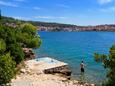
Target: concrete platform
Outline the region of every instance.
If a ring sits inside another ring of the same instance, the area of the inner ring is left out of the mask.
[[[45,57],[43,58],[39,58],[35,60],[39,63],[45,63],[43,64],[42,65],[42,69],[44,69],[44,70],[53,68],[63,66],[65,66],[69,64],[56,60],[49,57]]]
[[[69,71],[70,74],[70,72],[69,67],[67,63],[62,62],[51,58],[49,57],[42,57],[44,58],[39,58],[32,60],[27,61],[27,63],[26,63],[29,67],[30,68],[35,71],[40,71],[44,73],[48,73],[46,74],[50,73],[48,74],[53,73],[62,73],[67,75]]]

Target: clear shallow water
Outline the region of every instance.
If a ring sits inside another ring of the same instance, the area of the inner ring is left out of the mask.
[[[82,79],[86,82],[101,83],[104,79],[105,81],[105,77],[106,73],[105,70],[101,65],[101,63],[96,63],[94,60],[93,55],[95,52],[108,54],[109,49],[114,43],[115,45],[115,32],[39,32],[39,36],[40,35],[42,40],[42,44],[40,48],[39,49],[35,49],[35,54],[36,52],[37,57],[41,57],[48,56],[61,61],[67,62],[69,64],[72,71],[72,76],[73,78],[81,80]],[[85,73],[82,77],[80,74],[80,62],[83,60],[85,62],[86,66],[85,71]]]

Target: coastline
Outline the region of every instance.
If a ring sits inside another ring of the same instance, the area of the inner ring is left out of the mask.
[[[21,68],[20,73],[21,74],[18,74],[13,80],[12,78],[11,85],[12,86],[94,86],[94,84],[84,83],[82,81],[74,80],[70,79],[70,80],[66,77],[65,76],[65,75],[58,73],[46,74],[38,68],[38,65],[34,64],[38,62],[33,59],[29,59],[29,60],[24,61],[25,66]],[[44,64],[42,61],[40,64],[39,62],[39,65]]]

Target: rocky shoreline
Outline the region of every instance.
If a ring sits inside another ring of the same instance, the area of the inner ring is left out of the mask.
[[[67,64],[59,61],[59,63],[57,67],[55,68],[53,68],[49,70],[49,69],[45,71],[43,71],[44,68],[42,67],[46,66],[46,68],[50,66],[51,68],[52,64],[51,66],[43,62],[37,62],[35,59],[35,55],[32,50],[31,48],[23,48],[24,54],[25,52],[26,60],[22,63],[24,64],[20,64],[21,66],[21,68],[19,72],[15,78],[11,80],[11,86],[94,86],[94,84],[85,83],[81,81],[75,80],[73,80],[69,77],[71,76],[71,72],[69,68],[68,69],[68,65],[65,65]],[[59,66],[62,65],[61,67]]]
[[[38,66],[36,65],[35,64],[33,68],[32,64],[36,63],[31,61],[33,60],[27,60],[29,61],[24,61],[25,66],[20,70],[20,74],[17,75],[16,78],[12,79],[11,84],[11,86],[94,86],[94,84],[83,83],[82,81],[72,80],[67,78],[65,74],[59,73],[45,74],[43,71],[39,70]]]

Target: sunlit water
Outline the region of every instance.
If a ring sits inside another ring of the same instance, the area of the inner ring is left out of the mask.
[[[101,53],[108,54],[109,49],[114,43],[115,45],[115,32],[39,32],[39,34],[42,40],[42,44],[40,48],[39,49],[35,49],[35,52],[37,57],[41,57],[48,56],[61,61],[68,63],[72,71],[72,78],[80,80],[84,80],[86,82],[97,83],[101,83],[104,79],[105,81],[106,74],[105,70],[102,65],[101,63],[96,63],[93,56],[95,52]],[[81,76],[80,71],[80,63],[82,60],[84,61],[86,66],[85,68],[85,72],[83,76]]]

